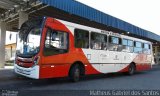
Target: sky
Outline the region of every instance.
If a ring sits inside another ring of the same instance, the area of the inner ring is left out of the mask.
[[[147,30],[157,34],[160,35],[160,5],[160,0],[75,0],[87,5],[103,12],[113,16],[130,23],[139,27]]]

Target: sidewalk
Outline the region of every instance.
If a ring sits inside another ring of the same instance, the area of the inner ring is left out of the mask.
[[[4,68],[0,68],[0,70],[10,69],[14,69],[14,66],[5,66]]]

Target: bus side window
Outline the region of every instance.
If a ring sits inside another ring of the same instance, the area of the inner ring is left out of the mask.
[[[137,41],[135,41],[134,46],[135,44],[134,51],[136,53],[142,53],[142,43]]]
[[[123,45],[127,46],[128,44],[128,40],[123,38],[122,41],[122,45]]]
[[[122,51],[124,52],[128,52],[128,46],[127,48],[128,44],[128,40],[124,38],[122,40],[122,44],[123,48]]]
[[[128,40],[128,44],[129,52],[133,52],[133,45],[134,45],[132,40]]]
[[[123,38],[122,40],[122,44],[124,47],[123,48],[123,52],[133,52],[133,41],[128,39]]]
[[[144,44],[143,49],[143,53],[148,54],[150,54],[151,53],[150,48],[150,44],[144,43],[143,46]]]
[[[74,43],[76,48],[89,48],[89,31],[79,29],[75,29],[74,34],[74,42],[76,43]]]
[[[68,48],[69,44],[68,46],[69,42],[68,44],[69,40],[69,36],[67,35],[70,35],[66,32],[64,32],[53,30],[49,28],[47,31],[45,40],[44,51],[44,56],[49,56],[53,55],[60,54],[68,52]]]
[[[119,38],[118,37],[110,36],[109,39],[109,44],[108,49],[111,51],[118,51],[119,43]]]
[[[107,50],[107,35],[102,34],[94,32],[92,32],[91,35],[91,42],[90,46],[91,44],[91,49],[102,50]]]

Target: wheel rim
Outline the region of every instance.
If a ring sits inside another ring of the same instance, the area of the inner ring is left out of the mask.
[[[77,80],[79,79],[80,73],[79,69],[77,68],[74,73],[74,79]]]
[[[129,70],[130,74],[133,74],[134,73],[134,69],[133,66],[130,66]]]

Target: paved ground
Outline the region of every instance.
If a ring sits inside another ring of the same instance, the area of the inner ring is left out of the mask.
[[[123,74],[111,74],[99,75],[87,76],[85,77],[80,81],[76,83],[71,83],[73,82],[68,81],[68,79],[53,79],[35,80],[31,79],[20,76],[16,76],[13,71],[13,69],[10,69],[0,70],[0,89],[4,90],[8,89],[6,90],[98,90],[96,89],[100,90],[125,89],[123,90],[130,89],[137,89],[135,90],[143,89],[160,90],[160,66],[154,66],[154,68],[153,69],[149,71],[139,72],[136,74],[132,76],[125,75]]]

